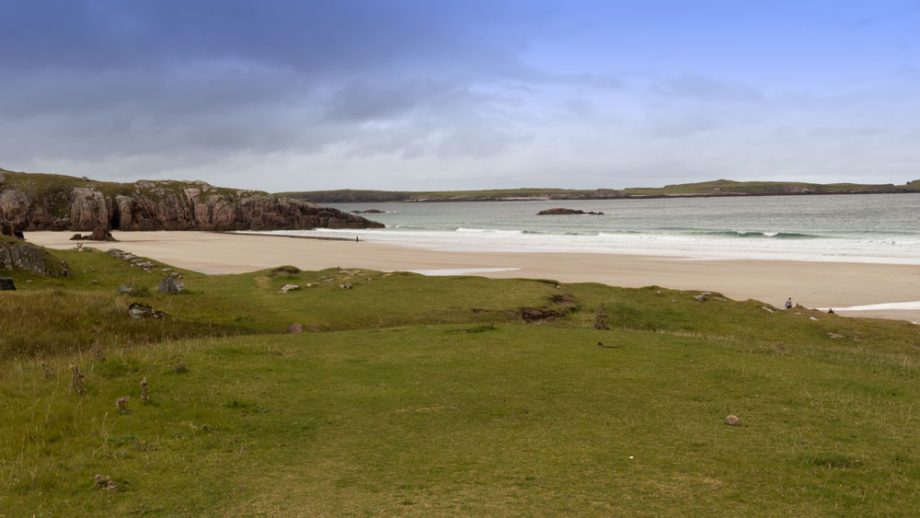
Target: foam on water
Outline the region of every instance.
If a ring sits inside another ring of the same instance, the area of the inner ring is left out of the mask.
[[[735,260],[750,259],[901,264],[920,264],[920,240],[909,241],[896,239],[843,239],[837,238],[790,240],[757,238],[741,239],[708,235],[692,235],[617,233],[602,232],[596,235],[578,234],[548,234],[486,229],[468,229],[453,231],[413,231],[397,229],[349,230],[318,229],[307,231],[287,231],[265,232],[271,234],[352,238],[357,236],[366,241],[433,250],[469,252],[508,252],[604,253],[657,256],[703,260]]]
[[[490,273],[512,271],[520,270],[518,268],[497,267],[493,268],[468,268],[446,269],[425,269],[409,270],[410,272],[430,276],[454,276],[473,275],[483,273]]]
[[[388,225],[386,229],[289,231],[283,234],[311,236],[339,236],[353,239],[357,235],[366,241],[437,250],[481,252],[561,252],[630,254],[698,259],[761,259],[902,264],[920,264],[920,194],[891,195],[747,197],[736,198],[555,201],[341,204],[334,207],[347,211],[374,208],[385,212],[367,216]],[[605,213],[601,215],[537,216],[538,211],[555,207],[562,207]]]
[[[835,308],[835,311],[884,311],[888,310],[911,311],[920,310],[920,301],[910,301],[908,302],[886,303]],[[820,308],[825,311],[829,308]]]

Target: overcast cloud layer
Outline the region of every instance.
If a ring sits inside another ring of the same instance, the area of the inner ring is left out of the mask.
[[[920,4],[916,1],[616,1],[338,0],[332,1],[0,0],[3,40],[0,51],[0,167],[129,181],[141,178],[202,179],[216,184],[278,191],[340,188],[447,189],[531,186],[594,187],[648,186],[718,178],[899,183],[920,177]]]

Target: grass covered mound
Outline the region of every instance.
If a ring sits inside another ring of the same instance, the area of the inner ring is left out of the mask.
[[[22,291],[0,295],[0,341],[0,515],[339,515],[343,514],[478,515],[513,514],[676,515],[725,513],[763,515],[909,515],[920,506],[920,453],[915,432],[920,422],[915,406],[920,397],[920,328],[906,323],[842,318],[803,310],[768,312],[763,305],[654,288],[627,290],[591,284],[563,285],[543,281],[442,278],[337,269],[311,273],[286,268],[243,275],[207,277],[184,271],[186,291],[177,295],[158,294],[162,264],[151,274],[98,252],[64,253],[74,272],[70,279],[53,279],[17,274]],[[171,315],[155,323],[128,319],[125,307],[139,300]],[[729,413],[741,417],[741,427],[722,423]],[[136,295],[115,293],[123,283],[137,288]],[[84,375],[73,391],[73,365]],[[287,333],[291,323],[301,323],[304,333]],[[284,284],[297,284],[302,288],[281,294]],[[27,348],[29,328],[38,339]],[[140,401],[144,379],[149,401]],[[68,329],[77,339],[63,343]]]

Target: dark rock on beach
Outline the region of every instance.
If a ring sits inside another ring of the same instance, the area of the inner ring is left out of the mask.
[[[604,212],[584,211],[576,209],[558,208],[552,208],[550,209],[543,210],[536,214],[541,216],[552,215],[604,215]]]
[[[106,241],[111,242],[117,241],[108,229],[103,227],[100,227],[93,230],[91,234],[75,234],[69,239],[72,240]]]

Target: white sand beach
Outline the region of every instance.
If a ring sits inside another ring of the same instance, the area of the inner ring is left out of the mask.
[[[427,250],[375,243],[269,236],[198,232],[159,231],[155,232],[113,232],[117,242],[86,244],[101,249],[118,248],[194,271],[211,274],[241,273],[287,264],[311,270],[333,267],[362,268],[386,271],[412,271],[432,275],[476,275],[499,278],[541,278],[569,282],[595,282],[624,287],[660,286],[675,289],[716,291],[737,300],[755,299],[779,306],[789,297],[808,308],[834,308],[840,315],[900,319],[920,322],[920,266],[913,265],[747,260],[703,260],[616,254],[583,253],[474,253]],[[73,248],[72,232],[28,232],[26,238],[39,245],[60,249]],[[850,312],[839,308],[856,307]]]

